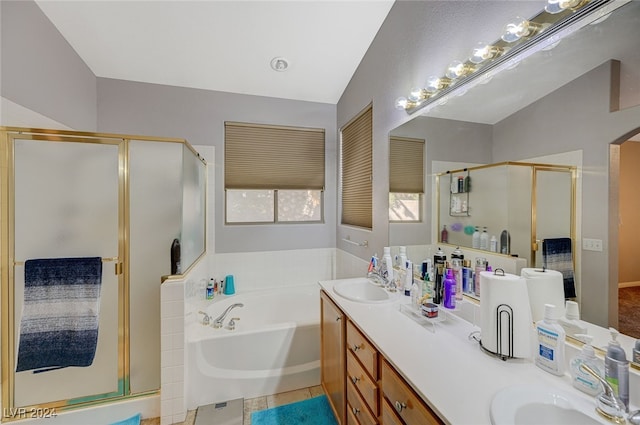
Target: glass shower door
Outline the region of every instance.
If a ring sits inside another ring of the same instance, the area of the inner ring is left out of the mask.
[[[18,362],[22,322],[29,318],[24,304],[25,284],[25,262],[34,259],[53,259],[83,257],[101,257],[102,263],[97,308],[98,335],[93,360],[90,365],[79,367],[74,366],[44,371],[27,370],[15,372],[13,406],[54,405],[72,404],[98,398],[122,395],[125,387],[124,379],[123,336],[118,332],[123,318],[119,294],[124,290],[122,275],[115,273],[122,261],[120,240],[123,194],[121,179],[123,141],[118,139],[89,139],[71,138],[62,141],[60,137],[49,139],[35,135],[31,136],[18,136],[13,140],[14,198],[13,212],[15,249],[14,254],[15,305],[13,313],[15,334],[14,364]],[[42,301],[47,311],[47,320],[64,321],[68,313],[45,294]],[[67,301],[78,295],[70,288],[65,288],[63,294]]]

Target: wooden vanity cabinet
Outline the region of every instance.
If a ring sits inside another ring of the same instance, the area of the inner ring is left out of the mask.
[[[351,414],[349,424],[353,419],[355,425],[378,425],[379,407],[379,354],[375,348],[353,323],[347,319],[346,335],[347,361],[347,403],[348,415]]]
[[[346,406],[346,369],[345,328],[346,319],[344,314],[322,290],[320,296],[321,310],[321,384],[330,404],[339,425],[346,424],[345,412]]]

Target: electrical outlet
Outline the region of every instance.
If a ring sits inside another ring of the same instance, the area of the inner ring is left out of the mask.
[[[603,252],[603,244],[602,240],[598,239],[583,238],[582,241],[582,246],[584,250]]]

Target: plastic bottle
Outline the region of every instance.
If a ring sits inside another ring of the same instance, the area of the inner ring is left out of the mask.
[[[633,351],[633,362],[638,363],[640,364],[640,339],[638,340],[636,340],[635,345]]]
[[[180,242],[178,238],[175,238],[172,242],[170,251],[171,263],[171,275],[181,274],[181,255]]]
[[[406,265],[407,258],[406,253],[406,247],[404,246],[400,246],[399,249],[399,253],[396,257],[396,266],[400,268],[404,268]]]
[[[613,328],[609,328],[612,339],[608,345],[604,363],[605,365],[605,379],[611,386],[616,394],[625,405],[628,411],[629,401],[629,363],[626,358],[626,353],[617,340],[619,332]]]
[[[463,298],[462,270],[463,260],[459,258],[451,258],[451,267],[456,284],[456,292],[455,296],[456,300],[462,300]]]
[[[441,243],[448,243],[448,231],[446,227],[446,225],[444,225],[442,230],[441,233]]]
[[[492,252],[496,252],[498,251],[497,246],[497,239],[495,235],[492,235],[490,239],[489,246],[489,250]]]
[[[575,335],[585,342],[582,349],[579,354],[574,357],[570,362],[570,371],[573,386],[586,393],[593,396],[597,395],[602,391],[600,382],[590,374],[582,370],[580,367],[583,364],[587,365],[602,377],[604,376],[604,365],[602,361],[596,357],[595,352],[591,344],[593,336],[584,334]]]
[[[206,299],[208,300],[212,300],[214,297],[214,280],[212,277],[208,282],[206,288]]]
[[[394,278],[394,274],[393,263],[391,257],[390,251],[390,247],[383,247],[382,272],[382,276],[387,279],[387,282],[392,282]]]
[[[470,192],[471,190],[471,178],[468,173],[464,180],[464,186],[465,192]]]
[[[405,272],[403,285],[404,287],[404,293],[407,297],[411,295],[411,290],[413,283],[413,264],[410,260],[406,260],[404,268]]]
[[[480,234],[478,226],[475,226],[475,228],[474,232],[472,236],[472,248],[476,249],[480,249]]]
[[[422,296],[422,291],[419,285],[415,282],[413,282],[411,288],[411,302],[413,307],[418,308],[419,308],[419,301]]]
[[[459,247],[455,247],[457,248],[452,252],[451,257],[453,259],[457,259],[464,260],[464,254],[460,248]]]
[[[476,263],[474,273],[473,289],[475,296],[480,296],[480,273],[487,270],[488,263],[486,258],[481,257],[476,258]]]
[[[471,260],[463,260],[462,277],[463,293],[474,293],[474,272],[471,266]]]
[[[545,304],[544,313],[544,318],[536,323],[537,349],[535,355],[535,364],[542,369],[555,375],[562,376],[564,373],[564,360],[565,340],[566,338],[564,330],[557,322],[555,318],[555,306],[551,304]]]
[[[480,235],[480,247],[478,247],[482,250],[488,250],[489,248],[489,236],[487,232],[487,227],[483,227],[483,231]]]
[[[565,306],[565,316],[558,319],[558,323],[565,329],[566,335],[575,336],[579,334],[587,334],[587,328],[584,324],[579,321],[579,308],[578,304],[574,301],[567,300]]]
[[[448,309],[455,309],[456,305],[456,282],[455,278],[453,274],[453,270],[449,268],[450,269],[446,269],[446,275],[443,282],[444,292],[443,306]]]

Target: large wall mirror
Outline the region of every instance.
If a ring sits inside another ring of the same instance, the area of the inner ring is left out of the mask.
[[[515,161],[573,166],[576,170],[575,253],[575,275],[580,288],[579,303],[583,320],[605,328],[613,325],[632,338],[640,338],[640,322],[625,305],[637,305],[640,294],[640,268],[634,267],[633,250],[625,248],[627,241],[640,239],[640,228],[628,224],[638,214],[629,200],[633,178],[627,174],[640,167],[640,149],[630,148],[638,145],[640,129],[640,2],[604,3],[610,13],[595,12],[572,33],[551,43],[545,40],[547,46],[521,60],[517,56],[512,62],[513,66],[493,75],[483,84],[450,90],[445,103],[442,99],[414,113],[411,119],[391,132],[391,136],[425,140],[425,193],[422,200],[420,221],[389,222],[390,245],[434,245],[438,239],[435,175],[450,170],[508,161]],[[596,341],[596,345],[605,346],[605,341]]]

